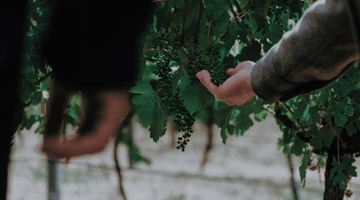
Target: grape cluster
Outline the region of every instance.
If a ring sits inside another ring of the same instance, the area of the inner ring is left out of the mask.
[[[190,140],[189,138],[191,137],[191,133],[193,133],[192,127],[195,121],[194,117],[189,112],[185,107],[180,99],[180,89],[178,88],[176,93],[174,97],[170,103],[170,111],[175,112],[175,117],[177,118],[173,121],[178,125],[179,129],[177,130],[180,132],[184,132],[181,137],[178,138],[178,140],[177,145],[178,143],[177,149],[181,149],[183,152],[185,149],[185,147]]]
[[[168,105],[170,104],[170,101],[169,101],[172,96],[172,88],[173,90],[171,83],[172,75],[170,72],[172,71],[169,65],[170,63],[170,59],[169,57],[165,55],[161,55],[161,56],[155,55],[156,60],[155,60],[157,64],[156,69],[153,73],[159,77],[158,81],[161,88],[161,89],[158,94],[163,102]]]
[[[218,86],[223,83],[227,79],[226,74],[226,65],[222,64],[220,60],[221,57],[218,51],[217,52],[213,46],[211,46],[206,52],[203,60],[200,59],[200,55],[196,54],[194,55],[194,59],[190,61],[189,66],[189,73],[191,84],[200,84],[200,81],[196,78],[196,73],[204,69],[208,71],[210,71],[209,72],[211,76],[211,81],[214,85]]]
[[[195,121],[194,117],[189,112],[185,107],[183,103],[180,99],[180,89],[177,87],[175,95],[173,92],[173,88],[171,82],[173,77],[171,73],[170,63],[172,54],[173,56],[177,55],[176,51],[172,48],[163,40],[159,37],[152,43],[158,45],[163,43],[167,49],[164,51],[164,55],[159,56],[158,54],[154,55],[150,60],[157,63],[156,69],[153,73],[159,77],[158,81],[161,88],[158,92],[158,94],[164,104],[166,104],[171,112],[175,114],[174,122],[177,124],[179,132],[183,132],[182,136],[178,138],[178,144],[177,149],[184,151],[186,146],[190,140],[191,133],[193,132],[192,127]]]
[[[183,133],[181,137],[178,137],[177,145],[177,149],[185,150],[185,146],[189,143],[191,135],[193,132],[192,127],[195,121],[194,116],[190,114],[184,105],[182,100],[180,100],[180,90],[178,87],[174,93],[173,91],[172,80],[173,76],[171,73],[170,63],[172,59],[177,59],[178,57],[177,51],[164,39],[164,35],[160,35],[152,40],[152,44],[156,47],[160,47],[163,51],[163,55],[156,54],[149,59],[157,64],[156,69],[153,73],[159,77],[158,83],[160,88],[158,94],[162,101],[175,116],[174,121],[178,127],[178,131]],[[220,60],[221,57],[214,47],[211,47],[202,55],[194,53],[189,65],[188,66],[188,72],[191,85],[200,84],[200,81],[196,78],[196,73],[204,69],[210,72],[212,78],[211,80],[213,84],[218,86],[224,82],[227,78],[225,74],[225,65],[222,64]]]

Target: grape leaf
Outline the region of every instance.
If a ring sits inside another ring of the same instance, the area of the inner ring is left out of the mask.
[[[353,87],[352,83],[348,80],[344,78],[341,78],[331,85],[331,86],[337,94],[343,97],[347,96],[353,89]]]
[[[228,29],[224,36],[221,39],[221,41],[226,42],[224,43],[224,47],[228,52],[231,49],[234,44],[235,40],[237,37],[237,32],[235,28],[231,28],[229,29]]]
[[[256,20],[250,17],[250,15],[248,15],[249,17],[249,19],[245,19],[244,21],[246,25],[247,24],[251,30],[252,33],[255,34],[257,30],[258,26]]]
[[[157,107],[153,118],[154,118],[149,130],[150,132],[150,138],[152,138],[154,142],[157,142],[161,136],[162,137],[165,133],[166,132],[167,120],[167,114],[165,105],[162,103],[158,95],[156,95],[156,103]]]
[[[291,148],[291,153],[292,153],[297,156],[300,156],[303,152],[303,148],[304,150],[305,145],[304,141],[299,137],[296,134],[295,136],[294,143],[292,147]]]
[[[330,172],[330,179],[334,181],[333,182],[334,185],[339,184],[340,188],[340,189],[345,190],[347,187],[347,179],[343,172],[343,168],[341,164],[340,165],[335,157],[333,157],[332,165],[333,167]]]
[[[307,154],[304,154],[303,158],[302,159],[301,164],[299,168],[300,175],[301,181],[302,183],[303,181],[303,187],[305,187],[306,177],[306,171],[308,163],[308,159]]]
[[[354,125],[353,123],[348,123],[345,127],[346,131],[347,129],[347,133],[349,136],[353,136],[352,135],[357,133],[357,129]]]
[[[241,106],[236,109],[240,111],[238,115],[236,117],[235,126],[236,130],[238,130],[247,131],[250,127],[254,125],[253,120],[249,117],[250,113],[252,113],[251,107],[247,106]]]
[[[315,134],[313,135],[315,136],[310,139],[310,143],[314,148],[314,150],[318,149],[322,149],[325,144],[326,147],[330,147],[331,144],[334,137],[336,137],[336,135],[334,131],[329,127],[328,127],[324,130],[317,131],[314,129],[310,129],[312,130],[311,133]]]
[[[302,98],[301,98],[296,101],[295,106],[298,108],[294,109],[294,113],[292,117],[294,121],[295,120],[300,118],[304,115],[304,111],[308,105],[307,105],[306,101]]]
[[[350,68],[346,74],[346,76],[349,80],[354,81],[359,81],[360,79],[359,70],[355,67],[351,67],[353,68]]]
[[[349,106],[345,105],[347,104],[347,99],[341,100],[343,101],[333,104],[333,105],[327,112],[326,120],[328,121],[332,115],[334,116],[336,125],[341,126],[339,127],[344,127],[347,121],[347,117],[342,112],[344,111],[344,107],[345,109]],[[346,112],[349,114],[351,114],[351,109]]]
[[[144,80],[140,80],[136,82],[135,86],[130,89],[130,92],[136,94],[150,95],[154,94],[154,92],[150,83],[150,82]]]
[[[193,113],[206,105],[207,101],[212,100],[210,99],[214,96],[201,84],[194,84],[196,85],[191,85],[187,87],[186,88],[183,92],[180,98],[180,100],[183,100],[183,103],[190,113],[190,114],[194,114]]]
[[[229,19],[230,17],[227,11],[229,8],[229,6],[226,0],[205,0],[204,3],[206,16],[208,20],[208,22],[211,22],[211,27],[210,27],[212,31],[215,36],[218,36],[223,33],[226,29],[229,23]]]
[[[261,53],[260,55],[261,49],[261,45],[260,43],[256,41],[252,41],[251,44],[251,46],[244,47],[241,51],[241,53],[236,56],[236,59],[241,62],[243,61],[250,60],[254,61],[254,62],[261,58]]]
[[[346,131],[347,129],[347,133],[349,136],[353,136],[352,135],[357,133],[357,129],[358,130],[354,124],[356,124],[356,120],[354,118],[350,118],[346,126],[345,127]]]
[[[354,113],[354,108],[351,106],[346,106],[345,109],[344,114],[348,116],[352,116]]]
[[[233,111],[235,107],[234,106],[230,106],[223,102],[220,102],[216,111],[215,112],[215,118],[214,122],[221,128],[221,135],[223,143],[226,144],[226,141],[228,132],[229,124],[232,114]]]
[[[283,30],[281,26],[279,24],[275,23],[271,23],[269,27],[269,31],[265,34],[265,38],[266,37],[274,44],[275,44],[282,38],[283,32],[282,32]]]
[[[136,106],[135,111],[135,112],[139,117],[139,122],[145,127],[147,127],[153,123],[156,109],[156,104],[155,106],[156,99],[156,95],[149,82],[141,80],[136,83],[136,86],[132,87],[130,91],[131,92],[136,94],[137,93],[142,94],[140,95],[136,95],[134,96],[132,101],[135,106]]]
[[[347,171],[345,172],[349,175],[354,176],[352,177],[357,177],[356,167],[355,166],[351,166],[355,161],[355,159],[351,157],[348,157],[350,156],[346,154],[341,157],[341,164],[343,169]]]

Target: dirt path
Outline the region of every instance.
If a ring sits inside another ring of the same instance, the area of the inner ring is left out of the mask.
[[[203,171],[200,170],[200,164],[207,139],[204,125],[196,123],[194,127],[194,133],[185,152],[170,148],[170,137],[168,133],[155,144],[149,137],[149,133],[134,120],[134,139],[144,155],[152,160],[152,165],[147,165],[142,163],[135,165],[135,169],[128,169],[127,150],[122,144],[119,148],[120,165],[123,169],[124,187],[128,200],[251,200],[291,200],[290,173],[286,158],[277,147],[277,140],[282,134],[271,116],[263,122],[257,123],[242,137],[230,136],[227,141],[227,145],[222,144],[219,132],[214,126],[214,145]],[[114,169],[113,152],[113,143],[101,154],[74,159],[67,165],[62,164],[61,200],[93,200],[104,199],[109,200],[122,199],[118,194],[118,179]],[[33,127],[30,131],[21,131],[20,136],[16,136],[11,158],[12,162],[10,171],[8,200],[43,200],[47,199],[47,188],[46,157],[39,153],[38,149],[41,143],[41,136],[33,133],[36,127]],[[300,162],[299,158],[294,157],[293,162],[296,173],[295,177],[300,187],[300,195],[303,200],[310,199],[314,200],[321,199],[324,186],[319,180],[324,180],[323,169],[320,174],[308,170],[306,188],[301,187],[298,169]],[[360,199],[360,181],[354,177],[350,186],[354,193],[351,199]],[[359,162],[355,166],[360,167]]]

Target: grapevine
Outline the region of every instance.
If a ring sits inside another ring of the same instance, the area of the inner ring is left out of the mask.
[[[227,78],[225,73],[226,71],[226,64],[221,64],[220,58],[221,58],[220,54],[216,51],[215,47],[211,46],[208,50],[209,51],[206,51],[204,56],[202,56],[203,60],[201,58],[199,54],[194,53],[194,59],[190,61],[190,64],[188,65],[191,84],[200,84],[200,81],[197,79],[196,74],[198,72],[205,69],[205,70],[209,71],[211,78],[212,76],[211,81],[214,85],[218,86],[224,82]]]
[[[178,127],[178,132],[183,132],[182,136],[178,138],[177,145],[178,143],[177,149],[184,151],[186,146],[190,141],[191,133],[193,133],[192,127],[195,121],[193,114],[190,114],[180,99],[180,88],[177,88],[175,93],[173,93],[172,79],[173,79],[172,71],[170,67],[170,63],[173,58],[178,59],[178,53],[164,38],[164,33],[153,39],[152,43],[155,47],[162,46],[163,48],[163,55],[156,54],[148,59],[156,63],[156,69],[153,73],[159,77],[158,82],[159,86],[158,93],[163,103],[168,106],[169,110],[175,115],[174,121]],[[226,65],[222,65],[220,59],[221,57],[212,45],[202,56],[194,52],[193,58],[188,66],[188,70],[190,85],[200,84],[199,80],[196,77],[196,73],[204,69],[208,70],[212,78],[211,80],[213,84],[218,86],[226,80],[225,69]]]

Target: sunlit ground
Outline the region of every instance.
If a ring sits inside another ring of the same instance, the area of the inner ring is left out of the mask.
[[[208,160],[203,170],[199,170],[207,138],[205,126],[198,123],[194,126],[194,133],[185,152],[170,148],[171,138],[168,133],[155,144],[149,137],[149,133],[133,119],[134,141],[140,147],[142,154],[152,161],[151,165],[140,163],[135,165],[134,169],[129,169],[127,149],[124,145],[120,145],[118,149],[120,164],[123,170],[123,182],[126,195],[128,200],[243,200],[288,200],[293,199],[290,184],[290,172],[286,157],[277,148],[277,139],[282,136],[273,118],[269,117],[263,122],[257,123],[242,137],[230,136],[227,141],[227,145],[222,144],[219,132],[214,126],[214,145],[208,156]],[[122,199],[119,194],[118,183],[118,177],[114,168],[113,152],[114,146],[112,142],[102,154],[74,159],[68,164],[61,164],[61,181],[60,188],[62,200],[96,200],[100,199],[111,200]],[[41,143],[41,135],[34,134],[35,126],[30,130],[21,132],[16,136],[11,158],[12,162],[9,175],[9,185],[8,200],[46,200],[48,192],[47,183],[48,176],[46,159],[38,150]],[[317,171],[307,171],[307,179],[305,188],[302,188],[298,170],[300,163],[300,158],[292,157],[295,170],[295,178],[299,187],[300,199],[321,200],[324,187],[324,168],[319,175]],[[349,187],[354,193],[351,199],[360,199],[360,178],[353,178]],[[356,167],[360,166],[358,161]]]

